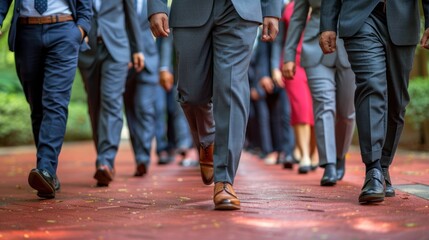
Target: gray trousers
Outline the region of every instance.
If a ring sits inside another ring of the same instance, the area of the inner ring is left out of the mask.
[[[388,167],[391,163],[395,153],[404,123],[405,108],[409,101],[409,97],[407,89],[409,79],[409,75],[411,70],[416,46],[400,46],[394,45],[390,39],[387,27],[383,21],[371,14],[362,27],[353,37],[344,39],[345,47],[347,51],[352,68],[356,75],[356,83],[357,87],[355,95],[356,119],[358,130],[361,153],[363,162],[368,164],[377,160],[381,160],[381,166]]]
[[[337,160],[344,158],[350,146],[354,130],[355,110],[353,104],[355,85],[355,80],[353,72],[350,68],[346,68],[340,65],[338,58],[334,66],[326,66],[322,63],[315,66],[306,68],[306,73],[308,78],[308,82],[312,95],[315,124],[316,141],[319,155],[319,165],[323,167],[329,163],[335,164]]]
[[[252,48],[256,35],[258,23],[243,20],[238,14],[229,0],[216,0],[211,15],[207,23],[200,27],[188,27],[174,28],[173,33],[176,52],[176,62],[175,77],[178,81],[178,98],[189,124],[194,141],[199,146],[205,146],[214,143],[214,182],[228,182],[233,184],[245,138],[245,131],[248,118],[250,99],[250,93],[248,79],[248,69]]]
[[[87,94],[88,108],[92,126],[93,135],[93,139],[96,147],[97,153],[96,165],[108,165],[113,168],[115,159],[119,145],[121,132],[123,124],[123,94],[125,87],[126,79],[128,71],[127,62],[118,62],[113,59],[104,44],[100,44],[97,48],[97,53],[93,57],[96,59],[89,64],[83,58],[79,62],[79,67],[84,83]]]

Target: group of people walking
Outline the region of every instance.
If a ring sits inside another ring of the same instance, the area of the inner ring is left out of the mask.
[[[251,109],[261,113],[265,109],[253,87],[261,86],[265,93],[272,94],[269,112],[273,144],[266,148],[267,153],[277,152],[276,159],[288,167],[298,160],[300,173],[307,173],[314,165],[313,156],[318,156],[319,166],[325,169],[320,186],[332,186],[344,177],[346,157],[356,120],[362,159],[366,167],[365,179],[358,201],[363,204],[382,201],[395,195],[389,172],[404,122],[405,107],[409,101],[407,87],[415,50],[420,34],[419,1],[383,0],[295,0],[285,5],[279,0],[173,0],[169,10],[166,0],[95,0],[91,1],[75,0],[54,1],[40,0],[15,0],[11,29],[9,33],[9,47],[15,54],[17,72],[30,108],[34,139],[37,150],[37,167],[30,171],[28,182],[40,198],[54,198],[61,187],[56,172],[67,120],[67,110],[73,80],[77,67],[82,76],[87,94],[94,143],[97,154],[94,177],[98,186],[108,186],[115,177],[115,159],[119,146],[124,107],[136,164],[135,176],[144,176],[148,171],[153,137],[162,138],[155,127],[160,115],[159,80],[164,88],[170,91],[174,84],[177,90],[172,92],[183,110],[181,122],[171,123],[177,128],[175,146],[184,158],[191,147],[195,144],[203,183],[209,185],[214,183],[213,202],[216,210],[240,210],[240,201],[234,190],[234,180],[246,137],[247,126],[252,124]],[[419,43],[429,49],[429,1],[422,0],[426,29]],[[0,6],[0,24],[1,26],[12,1],[1,1]],[[169,163],[172,157],[161,158],[165,149],[159,149],[160,163]],[[181,135],[188,129],[193,141]],[[249,67],[253,65],[257,68],[249,77]],[[280,36],[276,40],[280,19]],[[286,129],[277,132],[273,126]],[[153,35],[159,40],[157,48]],[[183,127],[185,117],[189,126]],[[176,102],[174,114],[179,110]]]

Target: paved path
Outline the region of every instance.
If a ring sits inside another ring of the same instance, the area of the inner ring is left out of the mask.
[[[117,160],[117,175],[115,181],[107,188],[97,188],[93,179],[95,152],[91,142],[65,144],[62,152],[58,172],[62,185],[62,190],[54,200],[39,200],[27,183],[28,173],[35,164],[33,147],[0,149],[0,228],[0,239],[173,239],[177,240],[202,239],[206,240],[217,239],[223,240],[232,239],[382,239],[429,239],[429,153],[400,152],[395,160],[391,174],[393,183],[403,191],[397,190],[397,196],[377,205],[359,205],[357,200],[364,175],[364,170],[355,147],[348,156],[346,176],[336,187],[320,187],[319,183],[323,170],[319,169],[307,175],[298,175],[296,170],[285,170],[278,166],[267,166],[258,158],[248,153],[243,154],[235,185],[236,191],[242,202],[242,209],[238,211],[214,211],[211,198],[213,187],[202,185],[198,168],[182,167],[176,163],[165,166],[151,165],[149,174],[143,178],[131,177],[135,167],[129,144],[123,141]]]

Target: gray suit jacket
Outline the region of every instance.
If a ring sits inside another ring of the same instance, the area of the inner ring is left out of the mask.
[[[144,43],[143,45],[144,63],[145,65],[143,71],[137,74],[136,78],[140,81],[147,83],[158,83],[159,81],[158,69],[159,63],[159,54],[157,49],[156,44],[150,29],[150,26],[147,15],[147,6],[143,5],[143,8],[141,12],[138,16],[140,30],[138,33],[138,41]],[[152,0],[142,0],[147,2]]]
[[[301,67],[311,67],[315,66],[323,61],[323,64],[327,66],[334,66],[337,58],[337,56],[342,67],[351,67],[342,41],[337,41],[337,51],[332,54],[324,55],[319,45],[319,39],[318,41],[320,22],[320,12],[321,0],[294,0],[294,11],[291,18],[287,32],[287,37],[285,42],[284,55],[284,62],[292,61],[294,62],[296,58],[296,50],[303,32],[304,30],[304,36],[301,57]],[[311,15],[309,20],[307,21],[310,8],[311,6]]]
[[[379,2],[379,0],[323,0],[321,10],[321,21],[320,32],[329,31],[337,31],[337,25],[339,22],[338,32],[340,37],[351,37],[357,32]],[[397,45],[415,45],[419,42],[420,24],[418,0],[387,0],[386,9],[387,21],[390,37],[393,43]],[[425,28],[429,28],[429,0],[421,0],[422,2],[425,18]]]
[[[91,25],[91,29],[88,34],[90,50],[84,52],[80,54],[80,61],[86,62],[96,60],[92,57],[95,55],[97,47],[97,36],[100,34],[106,47],[113,58],[114,59],[119,62],[127,62],[131,61],[131,53],[142,52],[143,48],[142,42],[138,38],[140,29],[137,14],[134,8],[133,0],[110,0],[108,1],[102,1],[102,2],[99,12],[94,11],[94,16]]]
[[[170,17],[170,27],[197,27],[205,24],[210,16],[214,0],[179,0],[172,2]],[[277,0],[231,0],[235,8],[235,9],[242,18],[249,21],[260,22],[261,24],[263,17],[270,16],[280,18],[281,1]],[[152,14],[161,12],[168,13],[167,4],[166,6],[167,0],[149,0],[148,15],[151,16]]]

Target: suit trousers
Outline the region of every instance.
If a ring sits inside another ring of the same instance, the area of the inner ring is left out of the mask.
[[[119,145],[123,121],[123,94],[125,89],[125,85],[128,72],[128,62],[118,62],[112,57],[105,45],[101,43],[97,47],[96,53],[93,57],[94,59],[89,65],[87,61],[79,61],[79,67],[84,83],[87,94],[88,107],[93,133],[93,138],[97,152],[96,166],[103,165],[107,165],[113,168],[115,159]]]
[[[52,176],[56,176],[56,172],[58,163],[58,156],[61,150],[65,133],[68,114],[68,106],[70,98],[72,86],[76,71],[79,47],[81,38],[81,34],[76,24],[72,21],[52,24],[32,25],[18,25],[16,38],[15,59],[17,74],[23,89],[26,99],[30,105],[31,113],[31,121],[34,140],[37,150],[37,168],[47,170]]]
[[[248,80],[248,69],[253,45],[256,35],[258,23],[244,20],[240,17],[230,1],[226,0],[215,1],[210,18],[202,27],[178,27],[173,29],[174,42],[176,51],[176,64],[175,77],[178,81],[178,98],[189,124],[194,141],[197,145],[205,147],[214,143],[214,182],[228,182],[233,184],[245,138],[245,133],[249,112],[250,92]]]
[[[356,91],[355,96],[356,120],[359,136],[359,141],[363,163],[368,164],[377,160],[381,160],[381,164],[384,168],[390,165],[394,156],[404,124],[405,107],[409,102],[409,97],[407,89],[415,51],[415,45],[405,46],[394,45],[390,39],[388,30],[386,24],[386,19],[380,18],[380,14],[374,15],[374,12],[368,18],[358,32],[352,37],[344,38],[345,47],[347,51],[352,68],[356,75]]]
[[[137,165],[143,163],[149,168],[152,141],[155,135],[156,112],[156,106],[159,96],[154,94],[159,86],[157,83],[146,83],[137,79],[134,70],[131,70],[126,83],[126,89],[123,96],[124,100],[124,106],[128,129],[129,129],[131,143],[133,148],[135,159]]]
[[[355,85],[355,79],[351,68],[342,67],[337,58],[335,66],[331,67],[321,63],[313,67],[309,67],[305,69],[308,78],[308,82],[313,100],[313,109],[314,115],[316,140],[319,156],[319,165],[323,167],[327,164],[335,164],[338,159],[344,158],[350,146],[354,130],[355,110],[353,105]]]

